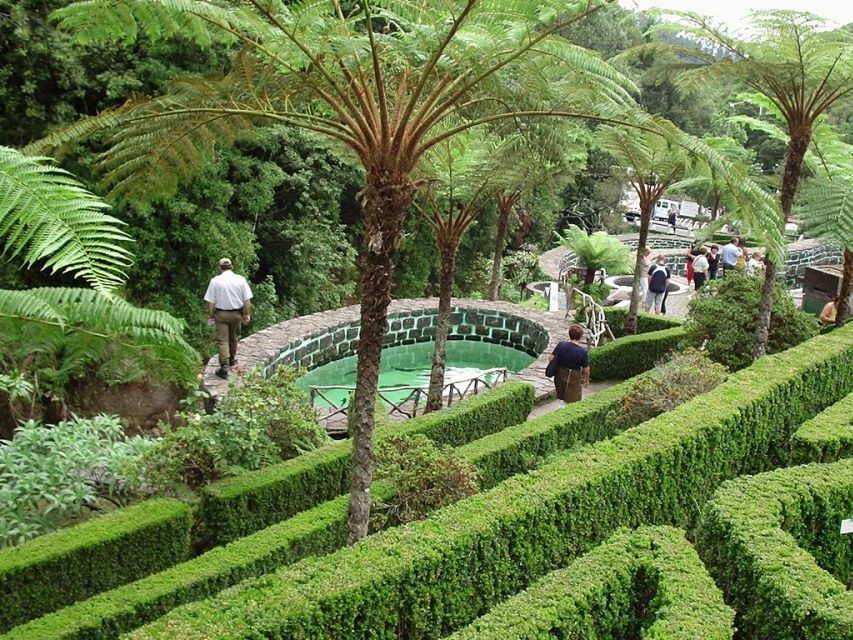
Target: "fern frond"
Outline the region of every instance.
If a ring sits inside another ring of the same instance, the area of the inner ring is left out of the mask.
[[[112,378],[124,381],[143,376],[146,370],[156,371],[162,379],[188,384],[194,378],[199,362],[198,353],[182,338],[183,322],[164,312],[138,308],[115,296],[88,289],[64,288],[43,288],[23,291],[0,290],[0,342],[5,350],[17,351],[23,344],[28,351],[61,355],[60,367],[79,374],[86,367],[96,364],[112,370]]]
[[[816,181],[807,183],[801,194],[801,198],[797,211],[798,218],[803,231],[812,236],[837,241],[845,250],[853,250],[853,178],[837,179],[830,181]]]
[[[94,288],[104,291],[112,289],[123,283],[125,270],[131,263],[131,253],[124,247],[131,239],[121,228],[122,222],[104,213],[108,206],[99,200],[65,171],[44,163],[42,158],[30,158],[11,148],[0,147],[0,240],[4,242],[3,256],[20,257],[28,267],[42,261],[44,268],[56,272],[71,273],[86,280]]]

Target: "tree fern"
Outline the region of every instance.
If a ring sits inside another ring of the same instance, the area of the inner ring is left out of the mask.
[[[29,158],[10,148],[0,146],[0,239],[5,245],[3,253],[7,258],[20,257],[29,267],[39,263],[53,272],[71,273],[84,279],[96,289],[107,291],[123,283],[124,271],[131,262],[131,254],[125,246],[131,239],[121,228],[122,222],[103,213],[109,207],[85,189],[67,172],[44,163],[44,158]]]
[[[803,190],[797,212],[802,230],[812,236],[833,240],[839,243],[843,249],[853,250],[853,178],[848,177],[809,183]]]

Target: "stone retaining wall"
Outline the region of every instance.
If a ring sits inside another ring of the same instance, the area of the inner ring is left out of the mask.
[[[234,372],[247,371],[260,365],[268,376],[280,365],[296,365],[311,369],[357,353],[360,335],[360,307],[356,305],[288,320],[263,330],[240,341],[238,352],[239,365]],[[537,398],[543,399],[553,392],[553,384],[543,376],[548,355],[559,340],[566,336],[568,324],[562,314],[542,312],[507,303],[461,299],[453,301],[449,339],[489,342],[521,350],[538,359],[510,379],[527,381],[537,387]],[[438,299],[393,301],[389,311],[384,347],[390,347],[434,340],[436,330]],[[216,377],[214,372],[218,366],[217,356],[207,363],[204,373],[204,385],[214,403],[227,391],[228,383]],[[230,379],[239,381],[239,376],[232,375]]]

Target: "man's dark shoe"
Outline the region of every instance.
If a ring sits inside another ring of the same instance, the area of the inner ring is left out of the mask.
[[[215,373],[216,376],[222,379],[227,379],[228,377],[228,371],[225,367],[221,367],[216,370]]]
[[[234,366],[236,365],[238,361],[236,357],[229,357],[229,366]]]

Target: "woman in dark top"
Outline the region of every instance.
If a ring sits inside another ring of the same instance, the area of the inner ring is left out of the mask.
[[[583,328],[579,325],[572,325],[569,330],[570,341],[560,341],[550,357],[551,362],[556,359],[558,368],[554,379],[557,398],[566,403],[570,403],[580,401],[582,397],[582,386],[588,385],[590,373],[588,353],[587,349],[579,344],[583,335]]]
[[[717,272],[719,268],[720,257],[718,245],[712,245],[709,254],[706,255],[709,265],[709,279],[713,280],[717,278]]]

